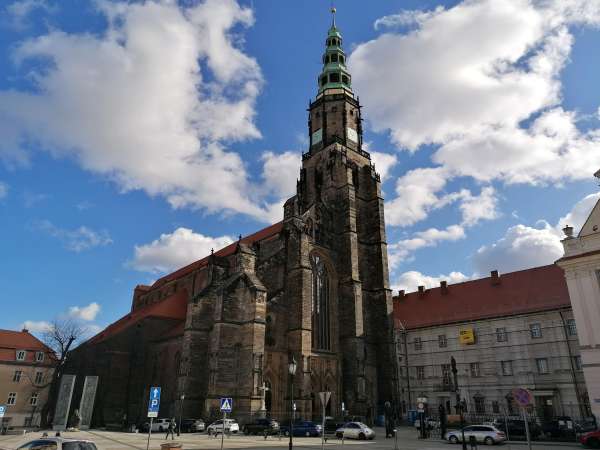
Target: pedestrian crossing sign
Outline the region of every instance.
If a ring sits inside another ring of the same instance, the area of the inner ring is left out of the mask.
[[[232,398],[221,398],[220,401],[220,409],[223,413],[224,412],[230,413],[232,410]]]

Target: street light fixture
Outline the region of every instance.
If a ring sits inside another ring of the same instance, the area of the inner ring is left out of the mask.
[[[180,436],[181,430],[182,417],[183,407],[183,402],[185,398],[185,394],[183,392],[180,396],[180,410],[178,428],[178,436]]]
[[[290,376],[291,381],[290,382],[290,396],[291,402],[290,407],[291,411],[290,416],[290,424],[289,445],[289,450],[292,450],[293,446],[293,429],[294,413],[293,384],[295,373],[296,373],[297,365],[295,358],[292,355],[292,360],[289,362],[288,369]]]

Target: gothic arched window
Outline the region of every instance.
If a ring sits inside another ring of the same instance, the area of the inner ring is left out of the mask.
[[[329,314],[330,310],[329,303],[329,278],[327,270],[322,258],[316,254],[311,257],[312,269],[312,345],[314,349],[330,350],[330,327]]]

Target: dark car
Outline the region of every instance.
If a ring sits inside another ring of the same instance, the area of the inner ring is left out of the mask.
[[[182,419],[181,426],[181,432],[191,433],[200,432],[204,431],[206,427],[204,421],[200,419],[192,419],[186,418],[188,419]]]
[[[321,436],[321,427],[313,422],[311,421],[298,421],[293,423],[293,436],[298,437],[302,436],[309,437],[317,437]],[[286,436],[290,436],[290,426],[288,421],[280,426],[281,433]]]
[[[600,449],[600,431],[592,431],[581,436],[580,439],[581,444],[588,447],[593,448]]]
[[[497,418],[493,423],[495,427],[506,434],[511,440],[518,438],[526,439],[526,434],[525,421],[518,419],[509,419],[505,421]],[[529,432],[532,439],[536,439],[540,437],[542,430],[540,426],[535,421],[528,421]]]
[[[573,439],[575,436],[575,425],[571,417],[567,416],[559,416],[553,420],[544,422],[542,425],[542,430],[545,435],[553,438],[566,439]]]
[[[244,425],[242,429],[245,435],[264,435],[265,433],[270,435],[274,434],[278,434],[280,428],[278,422],[272,419],[257,419],[255,422]]]

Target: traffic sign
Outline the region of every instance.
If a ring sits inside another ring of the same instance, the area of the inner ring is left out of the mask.
[[[0,418],[4,417],[6,409],[7,408],[3,405],[0,405]]]
[[[331,393],[332,392],[319,392],[320,399],[323,406],[324,408],[328,403],[330,399]]]
[[[220,401],[220,411],[229,413],[232,411],[232,407],[233,401],[232,403],[232,398],[221,398]]]
[[[530,405],[533,401],[533,397],[530,391],[526,389],[520,388],[516,388],[512,390],[512,395],[514,399],[520,406],[525,407]]]
[[[159,408],[160,404],[161,388],[159,387],[151,387],[150,391],[150,395],[148,407],[148,413],[147,417],[153,418],[158,417]]]
[[[418,412],[424,412],[424,407],[425,407],[424,403],[420,402],[420,404],[419,402],[417,406],[418,408]]]

